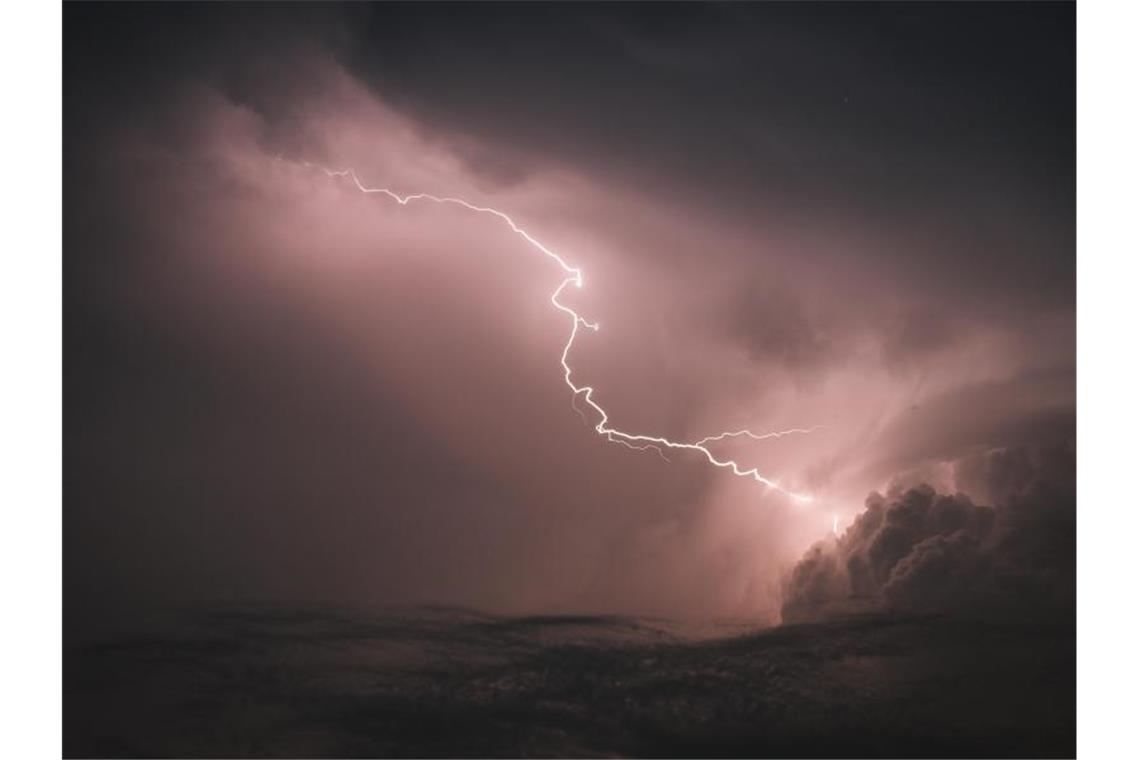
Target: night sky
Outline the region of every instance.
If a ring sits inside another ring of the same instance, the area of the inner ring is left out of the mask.
[[[600,612],[685,618],[812,619],[858,605],[1070,620],[1073,613],[1075,390],[1075,5],[1066,3],[230,5],[67,3],[64,14],[64,589],[66,634],[77,639],[130,625],[153,608],[246,600],[363,605],[448,604],[506,613]],[[633,452],[602,439],[575,412],[558,363],[569,325],[548,301],[560,272],[499,222],[452,207],[394,204],[307,164],[354,171],[369,186],[456,196],[503,211],[585,273],[584,287],[566,300],[603,328],[577,342],[570,362],[620,428],[689,441],[722,431],[823,427],[774,441],[731,440],[718,449],[812,500],[804,504],[682,452]]]

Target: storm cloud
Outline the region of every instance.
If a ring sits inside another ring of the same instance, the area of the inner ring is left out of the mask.
[[[254,598],[371,604],[437,602],[501,611],[745,616],[769,622],[855,593],[913,608],[943,579],[969,576],[1033,585],[1046,567],[1036,525],[1029,495],[1009,491],[1020,464],[970,456],[1071,438],[1074,422],[1072,10],[1064,6],[878,7],[670,4],[645,15],[634,6],[519,4],[486,10],[441,6],[73,5],[66,8],[64,97],[65,597],[76,630],[156,605]],[[573,304],[603,328],[577,345],[572,363],[621,428],[691,440],[724,430],[820,427],[809,435],[722,443],[722,451],[814,499],[800,504],[678,452],[668,461],[605,443],[574,413],[558,364],[568,325],[548,301],[558,273],[500,224],[453,209],[385,202],[311,167],[353,168],[367,184],[458,196],[504,210],[586,273]],[[786,602],[781,576],[832,523],[849,524],[871,489],[889,494],[857,520],[843,550],[819,549],[816,567],[801,563]]]
[[[886,497],[875,492],[867,499],[865,511],[836,539],[814,545],[793,569],[786,583],[783,617],[792,622],[881,609],[910,612],[966,613],[1023,618],[1044,615],[1071,618],[1075,608],[1075,459],[1071,445],[1043,449],[1001,449],[977,453],[953,464],[953,480],[960,490],[943,494],[926,484],[892,490]]]

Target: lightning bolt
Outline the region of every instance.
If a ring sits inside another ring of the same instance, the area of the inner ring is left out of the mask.
[[[571,328],[560,357],[563,378],[572,395],[571,400],[575,411],[586,420],[585,414],[577,403],[580,399],[596,415],[595,432],[609,441],[636,451],[654,451],[666,461],[665,450],[690,451],[703,457],[713,466],[729,470],[736,476],[751,479],[800,503],[811,502],[811,495],[786,490],[776,481],[762,474],[757,467],[746,468],[734,460],[717,456],[707,445],[733,438],[744,437],[757,441],[776,439],[795,434],[806,434],[823,427],[797,428],[759,434],[746,429],[722,432],[691,442],[675,441],[665,437],[627,432],[611,426],[609,414],[595,399],[595,387],[588,385],[578,385],[574,380],[569,358],[580,330],[599,331],[599,324],[586,319],[560,299],[567,287],[582,288],[584,283],[582,270],[572,265],[521,227],[506,213],[495,208],[474,204],[460,198],[423,193],[401,195],[387,188],[366,186],[353,169],[334,170],[302,160],[301,166],[322,171],[330,178],[348,179],[359,192],[368,195],[381,195],[404,207],[416,201],[459,207],[468,211],[493,217],[507,226],[535,251],[551,259],[562,271],[564,277],[550,295],[550,303],[570,320]]]

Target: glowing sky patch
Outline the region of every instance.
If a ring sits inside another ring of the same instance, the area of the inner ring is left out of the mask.
[[[663,449],[692,451],[698,453],[714,466],[729,470],[738,477],[749,478],[766,487],[782,493],[797,502],[806,503],[812,500],[811,495],[787,489],[755,467],[746,468],[733,459],[717,457],[707,444],[737,437],[747,437],[757,441],[776,439],[789,435],[810,433],[821,426],[759,433],[746,429],[720,432],[692,442],[676,441],[665,437],[625,431],[612,427],[609,422],[609,414],[594,398],[596,390],[593,386],[574,383],[570,355],[581,327],[597,333],[600,324],[588,320],[561,300],[564,290],[571,285],[578,289],[584,287],[584,277],[581,269],[568,263],[564,258],[543,244],[503,211],[490,207],[476,205],[460,198],[423,193],[401,195],[387,188],[366,186],[353,169],[334,170],[305,161],[300,163],[306,167],[319,169],[331,178],[348,178],[360,193],[382,195],[404,206],[416,201],[426,201],[438,204],[457,206],[470,211],[492,216],[504,223],[533,249],[555,262],[565,275],[549,297],[554,308],[568,316],[571,322],[571,328],[560,358],[564,381],[572,394],[572,403],[581,397],[598,418],[593,430],[610,441],[638,451],[653,450],[664,457]],[[581,409],[574,402],[574,409],[582,414]]]

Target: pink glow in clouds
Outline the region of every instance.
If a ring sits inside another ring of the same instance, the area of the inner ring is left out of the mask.
[[[258,111],[205,87],[179,93],[150,120],[104,137],[119,184],[108,193],[137,219],[147,255],[134,257],[122,283],[129,318],[158,323],[171,344],[197,347],[258,387],[268,378],[294,402],[273,410],[274,430],[249,427],[199,443],[220,492],[242,482],[243,499],[202,504],[202,524],[227,526],[213,545],[219,567],[297,565],[304,595],[353,601],[444,601],[516,611],[606,609],[637,613],[777,616],[781,574],[810,542],[850,523],[871,489],[930,476],[978,446],[1014,441],[1064,423],[1073,398],[1068,345],[1072,314],[1038,311],[1019,321],[966,309],[887,268],[861,266],[860,250],[889,243],[899,231],[756,225],[717,211],[715,198],[690,199],[685,186],[646,188],[519,156],[508,147],[429,127],[387,105],[340,69],[317,56],[296,67],[304,76],[259,89]],[[558,298],[604,328],[573,344],[574,384],[593,387],[612,428],[682,442],[704,441],[716,457],[731,458],[813,499],[804,504],[712,467],[696,452],[637,453],[606,445],[570,408],[560,357],[567,338],[567,314],[551,307],[551,291],[578,267],[587,286]],[[336,168],[352,166],[364,185],[455,197],[502,211],[564,260],[561,270],[499,219],[444,206],[380,202],[352,185],[290,162],[293,157]],[[718,431],[775,431],[820,425],[810,436],[706,441]],[[235,594],[285,593],[274,573],[254,571]],[[174,533],[155,519],[148,551],[178,553]],[[171,583],[193,589],[200,571],[178,562]],[[415,438],[405,446],[388,414],[408,419]],[[346,414],[343,425],[327,424],[333,408]],[[132,456],[109,443],[105,457]]]
[[[592,424],[577,403],[584,404],[588,413],[595,416],[594,430],[608,441],[638,452],[654,451],[667,463],[666,451],[700,455],[713,466],[726,470],[739,477],[750,479],[799,503],[809,503],[813,500],[809,494],[791,492],[760,472],[758,467],[743,467],[736,460],[719,456],[715,452],[724,442],[739,439],[755,441],[771,441],[794,435],[807,435],[821,427],[797,428],[759,433],[745,429],[723,431],[711,434],[694,441],[676,441],[662,436],[629,432],[612,427],[609,414],[595,399],[596,388],[575,382],[571,358],[577,338],[585,332],[598,332],[601,325],[584,317],[564,300],[575,289],[582,289],[585,275],[580,268],[572,266],[559,254],[549,249],[502,210],[474,205],[464,199],[426,193],[398,194],[387,188],[367,186],[352,168],[335,170],[303,162],[305,168],[319,168],[327,177],[347,179],[360,193],[381,197],[404,206],[411,204],[447,206],[486,216],[506,225],[538,254],[544,256],[558,265],[560,279],[550,296],[551,306],[569,318],[569,331],[559,359],[564,382],[571,394],[572,405],[587,424]]]

